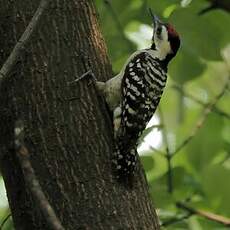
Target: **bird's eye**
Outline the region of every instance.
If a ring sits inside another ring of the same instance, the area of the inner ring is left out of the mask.
[[[156,34],[159,35],[160,35],[162,31],[162,27],[158,27],[156,31]]]

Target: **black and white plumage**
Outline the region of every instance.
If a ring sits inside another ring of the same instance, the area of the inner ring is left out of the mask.
[[[166,68],[161,65],[158,60],[151,56],[146,49],[133,57],[127,65],[124,72],[121,85],[121,102],[118,107],[121,112],[114,118],[116,144],[115,159],[116,168],[120,171],[119,174],[128,174],[133,172],[136,166],[137,155],[136,150],[138,139],[142,133],[155,111],[160,100],[167,79]]]
[[[104,83],[100,82],[97,82],[97,87],[103,91],[107,102],[113,114],[114,134],[115,140],[114,163],[119,177],[125,177],[134,173],[136,167],[137,155],[137,143],[139,138],[155,111],[158,105],[166,83],[167,77],[167,66],[170,60],[175,56],[180,44],[179,36],[178,35],[171,25],[162,23],[158,18],[154,16],[154,24],[153,43],[151,48],[138,51],[131,55],[121,71],[118,75]]]

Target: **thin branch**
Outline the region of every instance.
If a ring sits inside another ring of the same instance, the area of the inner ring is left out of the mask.
[[[119,32],[121,36],[127,44],[129,48],[130,51],[133,51],[133,47],[131,43],[127,38],[124,32],[124,29],[120,21],[118,16],[111,3],[111,0],[104,0],[104,3],[107,8],[109,11],[114,21],[118,31]]]
[[[213,10],[218,9],[217,5],[213,4],[210,5],[203,9],[198,12],[199,17],[200,16],[205,14]]]
[[[172,155],[169,151],[169,149],[167,146],[166,151],[167,167],[168,167],[167,174],[167,180],[168,188],[168,192],[171,193],[173,192],[173,178],[172,163]]]
[[[0,230],[4,229],[3,228],[3,227],[7,221],[11,216],[11,213],[9,213],[5,218],[1,224],[0,226]]]
[[[186,214],[185,214],[179,217],[175,217],[165,221],[160,225],[164,227],[171,225],[182,221],[189,218],[193,215],[192,213],[188,213]]]
[[[24,129],[24,125],[22,120],[17,120],[15,124],[15,128],[14,132],[15,138],[15,146],[16,154],[18,158],[20,166],[22,170],[26,184],[32,195],[37,203],[38,206],[43,214],[43,215],[51,229],[56,230],[64,230],[64,228],[61,224],[61,223],[43,192],[39,182],[36,176],[32,165],[30,161],[30,156],[29,152],[24,143],[25,136]]]
[[[202,15],[212,10],[218,9],[222,9],[228,12],[230,12],[230,1],[228,0],[206,0],[210,2],[210,5],[203,9],[198,13],[198,15]]]
[[[141,136],[141,137],[138,142],[138,147],[140,147],[143,142],[148,145],[149,148],[154,151],[160,152],[162,151],[158,150],[148,143],[147,142],[145,139],[152,131],[153,129],[157,129],[158,130],[163,128],[163,124],[155,124],[157,125],[153,125],[145,129]]]
[[[182,88],[175,84],[171,87],[176,90],[177,90],[177,91],[182,93],[183,95],[184,96],[190,99],[203,106],[203,107],[207,107],[209,104],[210,103],[206,103],[196,97],[195,98],[192,94],[188,94],[190,93],[184,91]],[[230,119],[230,114],[227,113],[218,108],[219,107],[214,106],[213,108],[213,112],[215,112],[215,113],[228,119]]]
[[[159,129],[163,128],[163,124],[155,124],[157,125],[153,125],[150,127],[148,128],[155,129]]]
[[[148,8],[148,1],[146,0],[142,0],[143,3],[142,6],[145,10],[146,9]]]
[[[213,213],[197,209],[190,207],[187,205],[181,202],[177,202],[177,207],[186,211],[190,214],[197,215],[203,217],[212,221],[214,221],[224,225],[228,227],[230,227],[230,219]]]
[[[226,157],[224,157],[224,158],[221,162],[220,160],[220,164],[224,164],[225,162],[230,161],[230,151],[227,151]]]
[[[125,37],[124,30],[123,32],[123,27],[119,20],[118,16],[116,12],[113,8],[112,4],[111,4],[110,0],[104,0],[104,2],[106,6],[109,10],[111,14],[111,16],[112,16],[117,27],[117,28],[122,36],[123,37]]]
[[[139,141],[141,145],[141,142],[154,130],[152,129],[157,129],[158,130],[163,128],[163,125],[161,124],[156,124],[158,125],[153,125],[149,127],[146,128],[142,134],[140,140]]]
[[[204,111],[203,115],[197,123],[194,130],[193,131],[176,149],[172,154],[174,156],[193,139],[204,124],[208,116],[213,110],[218,101],[221,99],[227,90],[229,86],[230,77],[229,77],[226,83],[220,93],[214,98],[213,102],[208,104]]]
[[[144,140],[145,144],[147,144],[149,149],[160,154],[164,157],[165,157],[165,153],[162,151],[154,147],[148,143]]]
[[[36,30],[46,9],[48,8],[50,1],[51,0],[41,0],[40,4],[26,29],[12,51],[10,55],[5,62],[2,67],[0,71],[0,87],[1,85],[3,80],[8,77],[9,74],[17,62],[20,56],[21,56],[32,37],[32,35]]]
[[[177,113],[178,114],[177,117],[177,121],[178,123],[182,123],[184,120],[185,115],[184,110],[184,100],[183,93],[184,85],[178,85],[179,90],[178,91],[178,98]]]
[[[171,193],[173,192],[173,177],[172,168],[172,164],[171,159],[172,161],[172,155],[170,151],[169,146],[167,135],[167,131],[166,128],[163,114],[161,109],[159,106],[159,113],[162,125],[163,123],[164,125],[164,126],[162,130],[163,138],[166,148],[166,152],[165,156],[167,160],[167,168],[168,166],[167,175],[167,180],[168,188],[168,192]]]

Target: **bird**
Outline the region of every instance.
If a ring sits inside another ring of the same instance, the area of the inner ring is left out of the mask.
[[[151,41],[151,46],[147,48],[135,51],[127,60],[118,74],[104,83],[95,79],[95,84],[97,89],[104,97],[113,116],[112,117],[114,129],[114,145],[113,164],[118,178],[126,178],[133,175],[135,173],[137,166],[137,150],[138,140],[150,120],[154,114],[159,103],[167,81],[167,71],[169,62],[175,57],[180,46],[180,39],[179,35],[175,29],[171,24],[162,22],[157,16],[153,14],[150,8],[150,13],[152,20],[153,33]],[[91,71],[84,73],[84,77],[90,74],[93,75]]]

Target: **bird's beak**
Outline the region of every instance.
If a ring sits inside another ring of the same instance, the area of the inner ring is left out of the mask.
[[[150,15],[152,18],[154,30],[158,27],[159,24],[161,24],[161,22],[159,18],[154,14],[153,13],[150,7],[149,9]]]

